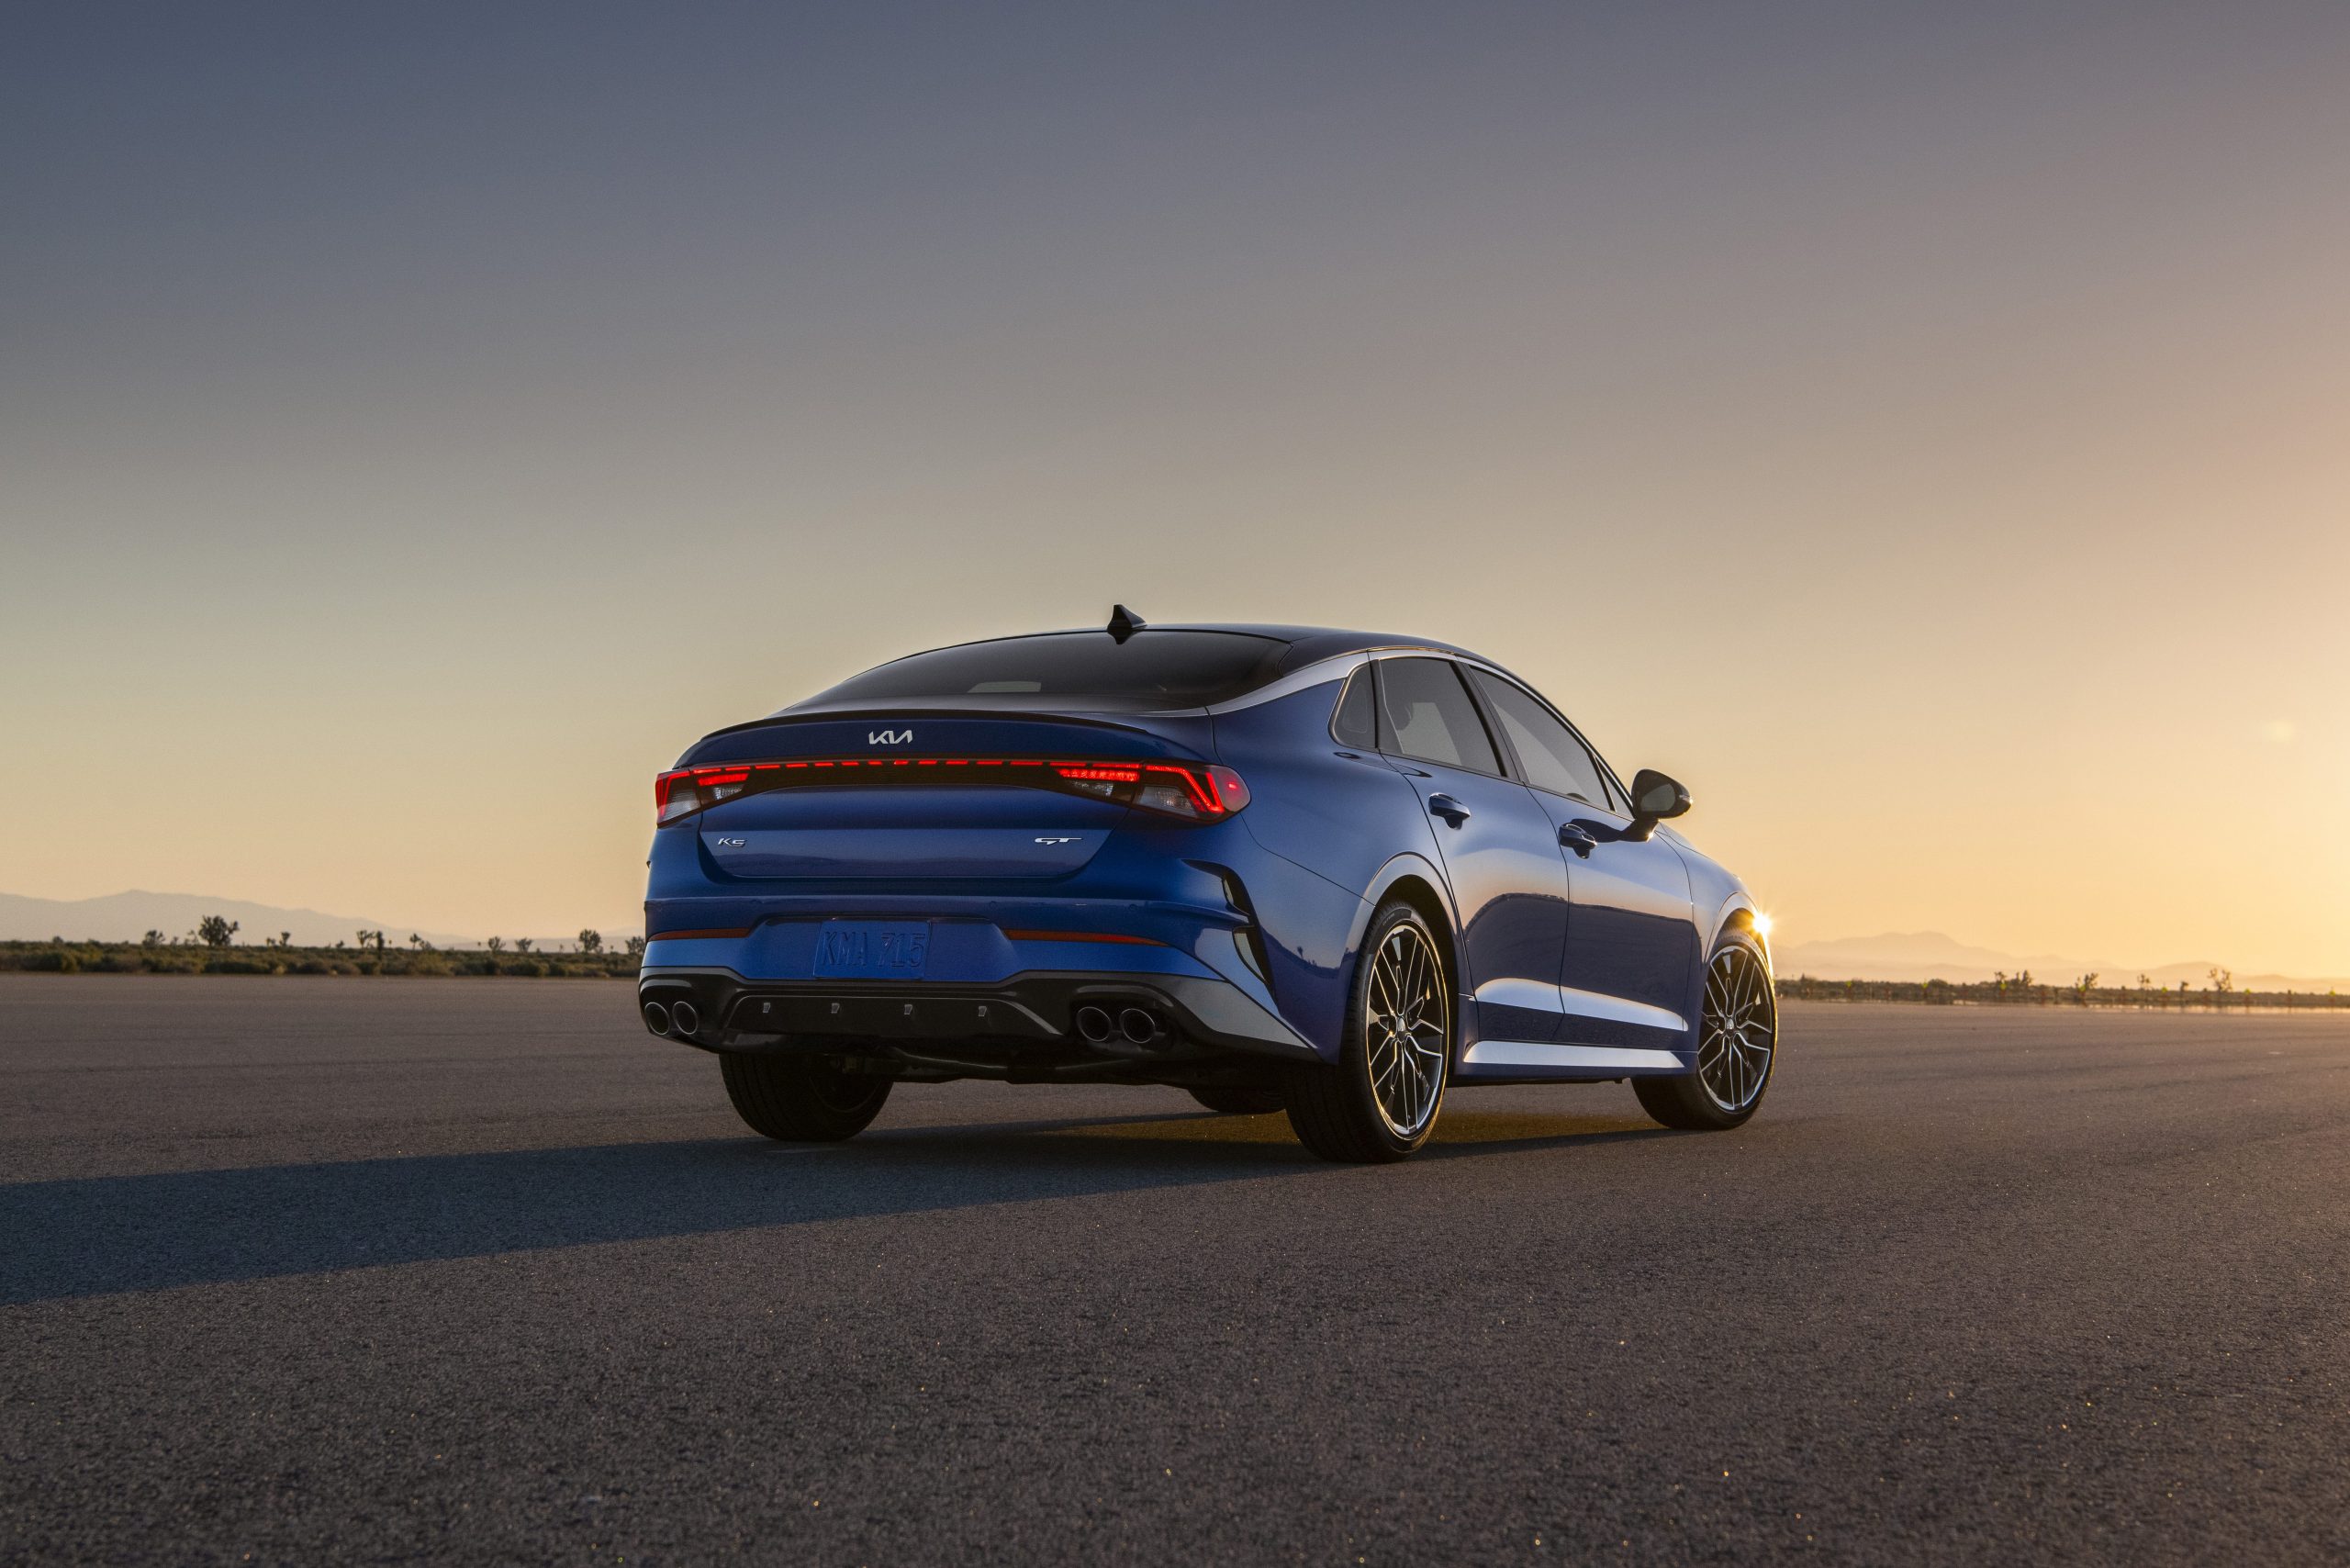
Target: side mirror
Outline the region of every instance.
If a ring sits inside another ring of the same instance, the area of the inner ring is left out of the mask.
[[[1677,817],[1690,811],[1692,802],[1688,790],[1676,780],[1653,769],[1643,768],[1635,775],[1630,790],[1637,831],[1644,838],[1658,821]]]

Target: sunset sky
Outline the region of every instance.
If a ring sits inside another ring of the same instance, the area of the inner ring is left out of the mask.
[[[1418,633],[1477,648],[1542,686],[1624,770],[1656,765],[1690,785],[1689,836],[1740,871],[1793,940],[1929,928],[2009,950],[2350,973],[2350,6],[50,6],[17,12],[0,75],[0,891],[70,899],[135,888],[214,893],[482,935],[635,924],[655,772],[694,738],[919,645],[1101,621],[1118,599],[1156,621],[1289,621]]]

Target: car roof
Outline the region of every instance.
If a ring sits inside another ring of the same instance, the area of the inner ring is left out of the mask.
[[[1207,624],[1176,629],[1232,632],[1263,636],[1287,643],[1291,648],[1281,663],[1285,671],[1337,655],[1373,650],[1422,649],[1483,660],[1482,656],[1466,648],[1424,637],[1392,633],[1307,626],[1283,625]]]
[[[1244,623],[1171,623],[1153,622],[1131,635],[1147,637],[1153,632],[1216,633],[1257,637],[1287,644],[1272,673],[1282,674],[1333,656],[1374,650],[1419,649],[1491,662],[1471,650],[1430,639],[1397,634],[1298,625]],[[1013,634],[997,638],[984,638],[948,646],[968,646],[1035,637],[1110,633],[1099,626]]]

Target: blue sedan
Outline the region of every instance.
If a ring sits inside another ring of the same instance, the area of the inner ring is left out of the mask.
[[[920,653],[871,669],[775,714],[706,735],[658,778],[639,1008],[652,1033],[716,1053],[732,1103],[753,1130],[781,1140],[840,1140],[867,1126],[898,1081],[1133,1082],[1174,1085],[1220,1114],[1285,1114],[1306,1148],[1333,1161],[1398,1160],[1427,1140],[1449,1091],[1484,1084],[1628,1081],[1651,1116],[1677,1129],[1729,1129],[1751,1117],[1770,1083],[1778,1032],[1765,921],[1740,880],[1663,824],[1690,808],[1682,785],[1649,769],[1626,785],[1550,701],[1504,669],[1459,647],[1404,637],[1296,627],[1149,625],[1121,606],[1104,629],[1009,637]]]

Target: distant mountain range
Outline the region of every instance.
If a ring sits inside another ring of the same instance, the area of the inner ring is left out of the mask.
[[[2080,976],[2096,972],[2104,985],[2132,986],[2143,972],[2158,987],[2175,990],[2183,980],[2198,991],[2207,985],[2210,969],[2231,968],[2219,960],[2193,960],[2154,966],[2135,966],[2105,959],[2048,954],[2020,955],[1964,944],[1936,931],[1785,944],[1774,947],[1774,967],[1781,976],[1809,975],[1822,980],[1906,980],[1942,979],[1956,982],[1989,980],[2001,972],[2011,978],[2028,969],[2040,983],[2070,984]],[[2232,981],[2238,990],[2322,991],[2350,989],[2350,977],[2316,978],[2237,971]]]
[[[0,893],[0,940],[45,940],[57,935],[70,940],[137,942],[151,928],[170,937],[188,935],[202,918],[216,913],[238,924],[237,942],[251,946],[288,932],[296,946],[332,946],[338,941],[356,946],[359,929],[382,929],[391,946],[404,945],[412,931],[438,947],[479,946],[484,936],[426,931],[367,917],[334,914],[209,896],[134,890],[78,901],[48,900]],[[545,948],[576,941],[576,931],[533,939]],[[635,928],[605,930],[606,939],[615,943],[635,932]]]

